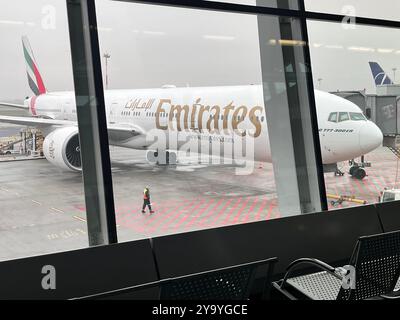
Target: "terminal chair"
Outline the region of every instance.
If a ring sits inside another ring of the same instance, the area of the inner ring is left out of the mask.
[[[91,300],[94,299],[128,299],[137,297],[139,292],[145,290],[158,290],[157,297],[161,300],[207,300],[211,299],[216,300],[245,300],[249,298],[255,282],[262,285],[262,298],[266,299],[269,295],[271,283],[271,278],[277,258],[271,258],[254,262],[193,274],[183,276],[175,278],[170,278],[134,286],[96,294],[88,296],[75,298],[72,300],[81,299]]]
[[[301,299],[324,300],[359,300],[375,298],[382,298],[393,299],[400,298],[395,295],[391,295],[394,291],[399,278],[400,270],[400,231],[360,237],[357,241],[350,260],[349,265],[354,267],[355,273],[354,283],[355,287],[348,286],[350,280],[348,272],[349,268],[340,267],[336,268],[316,259],[305,258],[296,260],[289,265],[283,280],[273,283],[273,287],[286,297],[294,300]],[[304,264],[312,266],[324,271],[291,277],[295,268]]]
[[[269,295],[272,274],[277,258],[271,258],[269,259],[208,271],[165,280],[161,282],[160,300],[244,300],[249,299],[253,286],[256,282],[260,281],[263,289],[262,298],[266,299]]]

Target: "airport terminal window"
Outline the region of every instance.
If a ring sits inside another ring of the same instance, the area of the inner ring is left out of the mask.
[[[259,28],[257,15],[231,13],[101,0],[96,3],[101,56],[110,56],[102,60],[102,71],[109,79],[105,99],[114,90],[126,89],[120,105],[133,111],[141,110],[152,117],[145,122],[139,117],[129,124],[139,133],[128,140],[125,135],[110,148],[113,171],[114,194],[119,241],[124,241],[174,233],[277,218],[288,214],[280,212],[279,201],[285,204],[285,197],[278,200],[267,130],[268,119],[264,110],[264,99],[271,99],[262,88]],[[284,67],[277,55],[276,69],[281,79],[278,83],[271,77],[266,84],[270,93],[286,96]],[[276,33],[274,39],[279,37],[279,17],[267,15],[264,20]],[[269,41],[270,49],[282,55],[282,43]],[[144,199],[145,186],[150,190],[150,202]],[[281,99],[282,109],[288,100]],[[181,27],[190,24],[190,29]]]
[[[297,10],[299,9],[298,0],[203,0],[206,1],[215,2],[213,1],[221,2],[225,2],[227,3],[238,4],[256,6],[262,7],[281,8],[286,9]]]
[[[27,0],[16,0],[3,5],[0,12],[1,51],[0,56],[0,157],[0,261],[61,251],[83,248],[88,246],[84,191],[82,177],[80,171],[81,161],[79,151],[78,129],[76,123],[74,88],[66,4],[65,0],[39,0],[34,2]],[[62,122],[63,126],[50,127],[43,122]],[[33,116],[37,122],[43,121],[42,125],[36,126],[28,121]],[[15,123],[9,123],[5,116],[18,117]],[[65,153],[60,151],[65,144]],[[62,94],[52,94],[62,90]]]
[[[343,22],[348,23],[352,23],[355,21],[351,17],[355,16],[389,20],[399,20],[400,4],[398,0],[390,0],[374,1],[368,2],[364,0],[338,0],[332,1],[310,0],[304,0],[305,4],[306,10],[310,11],[344,15],[349,17]]]
[[[305,41],[284,39],[280,27],[287,20],[272,15],[264,16],[101,0],[96,2],[107,117],[110,124],[117,124],[109,131],[116,215],[119,239],[123,241],[194,230],[277,218],[287,215],[279,206],[290,198],[278,195],[271,148],[271,138],[268,134],[268,109],[271,99],[286,97],[279,101],[287,108],[287,92],[292,90],[291,71],[296,64],[279,65],[288,61],[288,48],[301,49]],[[8,215],[1,216],[0,260],[78,248],[87,246],[86,213],[81,174],[67,171],[79,171],[81,166],[74,105],[73,85],[65,0],[53,0],[50,5],[43,0],[37,1],[28,15],[18,9],[29,6],[27,0],[17,0],[2,9],[0,16],[3,48],[0,60],[4,85],[0,92],[0,121],[0,160],[39,158],[37,161],[0,161],[0,200]],[[397,184],[396,155],[382,143],[382,133],[386,137],[397,134],[399,116],[396,96],[400,96],[396,80],[397,61],[400,50],[392,40],[400,35],[397,29],[308,20],[307,24],[323,165],[337,164],[335,171],[324,173],[329,209],[375,202],[380,191]],[[376,10],[378,4],[358,7],[361,2],[351,1],[352,9],[342,1],[330,2],[306,0],[307,9],[312,11],[346,13],[356,8],[355,14],[395,19],[394,3],[386,1]],[[4,116],[41,116],[58,121],[70,121],[71,125],[44,132],[22,124],[6,124]],[[297,1],[266,1],[226,0],[230,3],[298,9]],[[42,100],[52,91],[63,98],[61,112],[43,107]],[[269,45],[263,56],[273,57],[272,74],[264,70],[260,43]],[[319,115],[323,108],[329,108],[328,122],[337,122],[334,128],[326,126],[326,109]],[[354,105],[340,104],[334,95],[353,101]],[[69,153],[60,155],[58,145],[64,142]],[[268,26],[264,35],[259,33],[261,20]],[[249,145],[252,159],[241,158]],[[298,83],[300,95],[306,94],[307,86]],[[237,174],[250,163],[251,170],[245,174]],[[292,24],[293,38],[302,32]],[[49,48],[43,38],[57,44]],[[369,122],[362,114],[370,110]],[[289,176],[293,172],[291,167],[286,167]],[[360,94],[348,95],[361,88]],[[301,66],[304,71],[304,61],[296,61]],[[40,77],[35,70],[39,65]],[[30,80],[25,82],[26,72]]]
[[[353,29],[340,23],[307,20],[312,68],[315,89],[319,91],[328,92],[337,96],[336,99],[343,99],[343,106],[338,101],[336,106],[339,110],[339,121],[336,128],[332,132],[324,131],[324,124],[319,121],[321,150],[323,162],[333,167],[325,170],[325,181],[329,209],[375,203],[385,188],[398,188],[398,157],[396,151],[395,137],[399,134],[398,129],[399,118],[396,97],[400,95],[397,71],[400,66],[399,61],[400,46],[393,40],[400,36],[400,29],[357,24]],[[375,8],[375,4],[365,5],[365,9]],[[364,112],[369,115],[369,120],[365,117]],[[386,6],[384,1],[378,5]],[[384,11],[390,14],[390,9]],[[336,5],[333,3],[327,7]],[[383,198],[379,201],[387,201]]]

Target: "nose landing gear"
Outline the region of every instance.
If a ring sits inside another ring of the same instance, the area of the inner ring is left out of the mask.
[[[372,164],[364,161],[364,156],[361,157],[361,162],[357,163],[354,159],[349,161],[350,166],[351,166],[349,170],[349,174],[353,177],[359,180],[360,180],[364,179],[367,175],[365,169],[363,168],[368,167],[372,166],[370,165]]]
[[[359,180],[361,180],[366,176],[366,172],[362,167],[356,166],[352,166],[351,168],[350,166],[349,174],[353,177]]]

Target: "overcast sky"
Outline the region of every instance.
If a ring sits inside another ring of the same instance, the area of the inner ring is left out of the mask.
[[[198,86],[261,83],[257,21],[255,16],[222,13],[124,3],[107,0],[97,0],[98,19],[101,53],[110,52],[109,69],[110,89],[159,87],[165,84],[180,86]],[[12,0],[0,12],[0,37],[1,41],[0,62],[0,99],[5,100],[21,99],[31,94],[27,82],[21,42],[21,35],[28,36],[47,88],[51,91],[73,90],[73,84],[65,0]],[[353,90],[366,88],[368,92],[374,92],[374,85],[367,61],[378,61],[393,79],[393,68],[398,68],[398,81],[400,78],[400,30],[357,26],[353,29],[346,29],[340,24],[316,22],[308,22],[315,86],[327,91],[338,90]],[[397,19],[400,7],[400,1],[384,0],[373,2],[362,0],[307,0],[308,10],[342,13],[355,11],[359,16],[375,16],[380,18]],[[235,2],[254,3],[250,0],[235,0]],[[345,7],[351,2],[354,7]]]

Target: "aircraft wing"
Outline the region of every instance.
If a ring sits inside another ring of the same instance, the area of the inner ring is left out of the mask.
[[[110,140],[115,142],[127,140],[141,135],[145,135],[145,131],[139,127],[134,125],[129,124],[125,125],[110,125],[109,123],[108,128],[108,135]]]
[[[4,102],[0,102],[1,107],[2,106],[5,106],[14,108],[23,109],[28,109],[28,107],[24,105],[19,104],[15,104]]]
[[[63,120],[46,119],[42,118],[26,117],[10,116],[6,116],[0,115],[0,122],[10,123],[12,124],[36,127],[34,126],[40,127],[57,126],[76,125],[76,122],[73,121]]]
[[[4,116],[0,115],[0,122],[2,122],[25,126],[36,127],[41,128],[39,127],[64,126],[77,126],[77,123],[75,121],[50,119],[29,117]],[[145,134],[144,130],[137,126],[129,124],[125,124],[117,125],[112,124],[108,125],[109,140],[116,141],[121,141],[125,140],[141,135]]]

